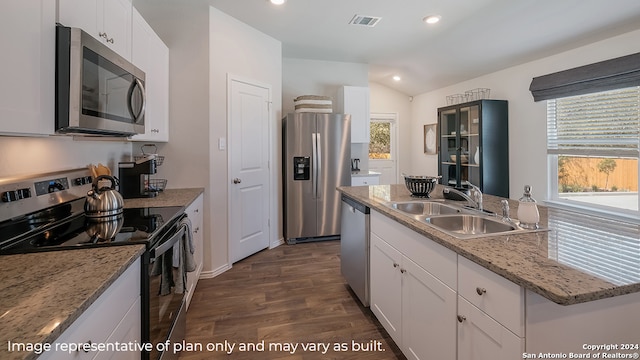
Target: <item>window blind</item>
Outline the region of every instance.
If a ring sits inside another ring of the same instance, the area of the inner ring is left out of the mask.
[[[552,230],[549,236],[549,257],[562,263],[611,282],[617,285],[622,285],[640,282],[640,264],[638,260],[640,253],[640,225],[550,208],[548,215],[548,226]]]
[[[639,157],[640,121],[640,86],[616,90],[551,100],[547,100],[547,126],[548,154],[611,157]]]
[[[558,72],[533,78],[529,88],[533,96],[535,101],[554,99],[571,96],[635,86],[640,86],[640,53],[629,55]]]

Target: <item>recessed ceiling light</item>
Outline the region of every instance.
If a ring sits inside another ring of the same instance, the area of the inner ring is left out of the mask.
[[[285,3],[287,1],[285,0],[270,0],[271,3],[275,5],[281,5]]]
[[[423,18],[423,21],[428,24],[434,24],[440,21],[441,17],[438,15],[430,15]]]
[[[402,78],[398,75],[394,75],[393,78],[394,81],[400,81],[401,79]]]

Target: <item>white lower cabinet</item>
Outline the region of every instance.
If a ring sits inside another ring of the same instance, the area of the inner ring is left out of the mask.
[[[524,290],[519,286],[402,225],[375,211],[371,211],[370,272],[371,310],[408,359],[493,360],[521,358],[525,350]]]
[[[195,271],[191,272],[187,272],[187,285],[186,302],[187,310],[189,305],[197,284],[201,272],[203,267],[203,244],[204,240],[203,223],[203,194],[201,194],[184,210],[191,222],[194,247],[194,257],[196,265]]]
[[[458,255],[458,359],[473,360],[496,360],[521,358],[525,348],[525,326],[524,289],[512,282],[463,257]]]
[[[524,350],[524,339],[517,336],[492,318],[467,301],[462,296],[458,296],[458,323],[457,334],[458,359],[471,360],[510,360],[522,358]]]
[[[140,259],[138,259],[112,284],[105,290],[103,294],[64,331],[52,345],[52,349],[56,349],[56,344],[64,345],[69,344],[92,344],[96,346],[103,344],[128,343],[141,342],[141,301],[140,297],[141,287],[140,283],[141,269]],[[85,352],[81,350],[70,353],[66,351],[52,351],[41,354],[40,359],[140,359],[140,351],[125,352],[121,351],[91,351]]]
[[[396,250],[381,239],[376,235],[372,233],[370,237],[370,307],[385,329],[399,346],[401,342],[401,323],[402,289],[401,274],[399,270],[400,263],[402,262],[402,255]]]
[[[456,292],[410,258],[414,253],[409,251],[401,252],[376,233],[389,234],[394,225],[387,222],[376,214],[372,218],[372,228],[370,250],[371,309],[387,331],[408,359],[456,359]],[[400,235],[388,241],[394,242],[399,238],[415,244],[406,244],[408,249],[425,245],[434,246],[431,241],[416,233],[410,234],[400,229]],[[452,254],[444,248],[447,259],[443,262],[448,263]]]
[[[410,260],[405,257],[401,265],[402,281],[402,349],[408,359],[455,359],[455,341],[456,325],[452,319],[456,311],[456,293],[430,274]]]
[[[352,176],[351,181],[351,186],[362,186],[375,185],[379,185],[379,183],[380,175],[359,175],[357,176]]]

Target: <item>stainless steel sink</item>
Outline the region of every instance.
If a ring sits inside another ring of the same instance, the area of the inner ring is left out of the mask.
[[[408,214],[415,215],[433,215],[454,214],[462,212],[458,207],[451,206],[440,203],[429,201],[412,201],[410,202],[397,202],[391,203],[391,207],[397,210]]]
[[[458,238],[471,238],[490,235],[497,235],[514,231],[520,230],[516,225],[484,216],[469,214],[458,214],[456,215],[448,215],[429,217],[425,219],[426,223],[439,230]]]

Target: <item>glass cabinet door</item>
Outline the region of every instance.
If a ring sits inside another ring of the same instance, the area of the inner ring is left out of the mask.
[[[480,134],[479,105],[476,104],[448,110],[440,112],[440,168],[440,173],[442,177],[442,184],[453,186],[464,186],[469,182],[480,187],[480,164],[481,160],[480,151]]]
[[[456,137],[458,125],[457,122],[457,109],[452,109],[441,112],[439,121],[440,127],[440,150],[439,154],[440,158],[440,173],[442,177],[441,182],[444,185],[449,185],[451,180],[455,185],[457,170],[456,158],[458,145]]]
[[[472,105],[460,109],[460,133],[461,155],[460,164],[461,162],[461,180],[463,185],[468,182],[480,187],[480,147],[479,105]]]

